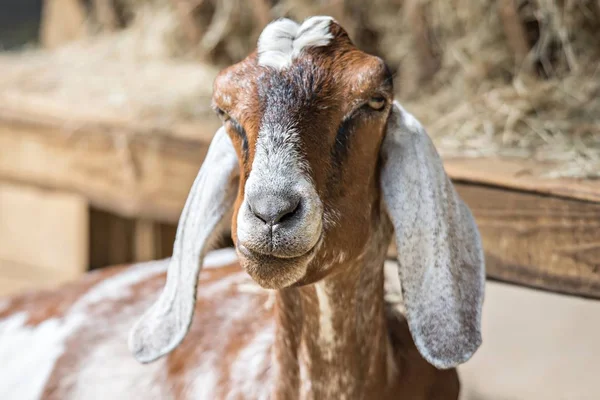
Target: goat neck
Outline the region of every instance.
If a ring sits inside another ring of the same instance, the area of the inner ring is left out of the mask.
[[[394,375],[395,361],[387,355],[390,350],[386,324],[383,285],[384,280],[383,267],[387,245],[391,234],[391,226],[386,222],[374,224],[372,237],[364,252],[355,259],[344,260],[343,256],[338,257],[342,272],[330,275],[315,284],[279,290],[276,303],[277,327],[274,352],[274,361],[277,384],[273,398],[278,399],[300,398],[305,399],[362,399],[385,394]]]

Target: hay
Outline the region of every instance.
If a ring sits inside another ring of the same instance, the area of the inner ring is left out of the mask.
[[[463,13],[453,13],[439,2],[430,2],[429,16],[437,47],[443,49],[440,69],[430,80],[421,84],[417,93],[408,95],[406,105],[421,118],[435,138],[441,152],[446,156],[481,157],[495,156],[528,158],[538,161],[554,161],[557,167],[547,171],[548,177],[570,177],[599,178],[600,173],[600,13],[595,3],[588,2],[572,3],[561,8],[553,0],[543,0],[534,7],[531,2],[522,2],[521,18],[535,22],[539,31],[531,49],[519,64],[514,51],[507,42],[498,10],[485,2],[464,1],[456,5]]]
[[[50,56],[24,55],[32,59],[28,69],[0,76],[0,89],[28,90],[53,85],[53,94],[67,101],[93,107],[98,99],[135,117],[160,114],[171,119],[199,117],[207,112],[213,72],[206,74],[194,70],[195,61],[209,62],[219,68],[240,60],[253,50],[259,33],[269,20],[283,16],[299,19],[318,14],[332,15],[346,28],[357,45],[369,52],[382,56],[395,72],[397,96],[427,127],[442,155],[462,157],[516,157],[553,162],[556,167],[546,172],[548,177],[600,178],[600,0],[546,0],[337,0],[323,1],[295,0],[113,0],[125,29],[65,48]],[[125,107],[121,101],[110,102],[127,98]]]
[[[160,128],[170,128],[174,124],[189,121],[201,121],[214,115],[209,105],[212,94],[212,83],[218,71],[215,67],[190,60],[175,59],[179,51],[174,47],[179,33],[178,22],[173,14],[162,8],[150,7],[137,8],[135,17],[136,21],[126,29],[112,34],[101,35],[51,51],[35,50],[0,57],[0,99],[5,104],[19,104],[19,101],[39,104],[40,108],[59,110],[61,115],[98,122],[106,120],[143,121],[145,125]]]
[[[600,178],[600,1],[514,0],[428,0],[376,0],[369,2],[353,0],[323,2],[283,0],[275,3],[266,19],[284,16],[300,19],[316,14],[331,14],[342,23],[359,46],[384,58],[396,72],[397,95],[427,126],[443,155],[462,157],[517,157],[553,162],[557,167],[547,171],[547,177],[567,177]],[[220,39],[226,44],[221,49],[233,48],[237,49],[212,61],[237,61],[253,49],[261,24],[240,0],[228,0],[237,4],[232,8],[239,11],[230,20],[237,24],[242,20],[255,21],[254,30],[247,25],[239,32],[234,28]]]

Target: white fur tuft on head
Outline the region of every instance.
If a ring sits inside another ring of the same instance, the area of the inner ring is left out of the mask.
[[[307,19],[300,25],[289,19],[280,19],[271,23],[265,27],[258,40],[258,61],[259,65],[268,66],[277,69],[283,69],[290,66],[293,60],[301,53],[304,48],[311,47],[319,47],[328,45],[333,36],[329,29],[332,22],[335,22],[332,17],[324,16],[315,16]]]

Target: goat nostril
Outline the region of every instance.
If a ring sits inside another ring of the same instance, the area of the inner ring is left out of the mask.
[[[291,207],[289,207],[287,211],[283,211],[274,221],[274,224],[281,223],[282,223],[291,218],[297,213],[300,207],[300,201],[298,201]]]
[[[256,217],[264,223],[267,224],[268,222],[268,220],[266,216],[264,216],[264,214],[255,211],[250,203],[248,203],[248,207],[250,212]]]
[[[283,212],[275,222],[275,223],[284,222],[296,215],[300,209],[300,201],[298,200],[295,205],[289,208],[289,211]]]
[[[297,214],[301,203],[300,199],[290,199],[272,196],[265,196],[259,200],[248,204],[249,211],[257,218],[266,224],[273,226],[277,224],[285,222]]]

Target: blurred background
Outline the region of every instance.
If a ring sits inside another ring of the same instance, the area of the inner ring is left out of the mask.
[[[331,15],[339,21],[360,48],[385,59],[394,73],[396,96],[427,127],[446,163],[446,169],[476,216],[484,241],[489,280],[484,315],[484,346],[461,370],[465,399],[600,399],[600,390],[595,380],[600,368],[594,361],[600,359],[600,219],[600,0],[1,0],[0,5],[0,296],[49,287],[73,280],[93,268],[169,257],[178,217],[211,138],[220,123],[209,107],[213,80],[220,69],[244,58],[255,46],[260,31],[272,19],[284,16],[299,20],[314,15]]]

